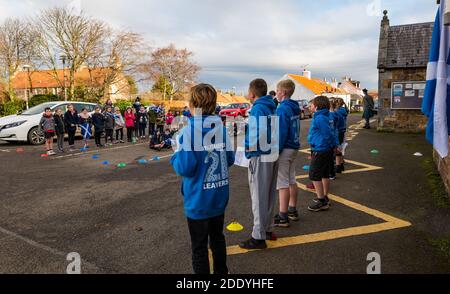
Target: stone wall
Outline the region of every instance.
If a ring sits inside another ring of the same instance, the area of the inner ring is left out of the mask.
[[[440,173],[446,188],[449,195],[450,197],[450,156],[444,159],[441,159],[437,152],[434,152],[434,160]],[[449,138],[449,146],[450,144],[450,136]]]
[[[405,132],[424,132],[427,124],[427,118],[422,114],[420,110],[391,110],[391,88],[392,82],[419,81],[426,81],[426,68],[411,68],[409,69],[380,69],[379,74],[379,104],[378,129],[380,131]]]

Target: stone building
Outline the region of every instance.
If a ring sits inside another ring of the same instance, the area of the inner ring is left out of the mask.
[[[426,81],[426,72],[434,23],[433,22],[413,24],[394,26],[390,26],[390,21],[385,10],[381,25],[378,60],[379,80],[379,131],[407,132],[421,132],[426,129],[427,119],[422,113],[420,109],[410,109],[406,110],[400,109],[392,109],[392,82],[401,82]]]
[[[427,119],[422,113],[420,109],[411,110],[395,109],[391,108],[392,97],[395,91],[392,91],[392,82],[399,82],[426,81],[426,74],[434,22],[413,24],[396,26],[391,26],[387,14],[385,10],[381,24],[381,28],[378,60],[379,80],[379,131],[407,132],[422,132],[426,129]],[[434,160],[441,175],[444,183],[450,196],[450,156],[442,160],[434,151]]]

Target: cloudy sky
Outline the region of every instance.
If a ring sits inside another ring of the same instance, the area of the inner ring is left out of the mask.
[[[75,0],[0,0],[0,22],[9,17],[22,17],[35,15],[39,10],[55,6],[68,6],[79,9],[96,18],[102,19],[117,27],[124,27],[143,34],[150,45],[154,47],[165,46],[173,42],[177,47],[187,48],[195,53],[195,60],[202,68],[199,80],[211,83],[224,90],[235,88],[243,92],[252,78],[263,77],[270,83],[274,83],[286,73],[299,73],[304,65],[309,64],[308,68],[314,77],[328,78],[348,76],[361,81],[366,88],[377,88],[377,59],[379,28],[383,10],[387,8],[392,25],[433,21],[437,7],[432,0],[230,0],[225,1],[213,0]]]

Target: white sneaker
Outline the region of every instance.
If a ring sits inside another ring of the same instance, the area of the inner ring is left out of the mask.
[[[51,150],[46,153],[50,156],[56,155],[56,153],[52,150]]]

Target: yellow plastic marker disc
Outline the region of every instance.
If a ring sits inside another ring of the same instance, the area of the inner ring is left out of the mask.
[[[231,224],[227,226],[227,229],[232,232],[238,232],[243,230],[245,228],[242,225],[237,222],[232,222]]]

